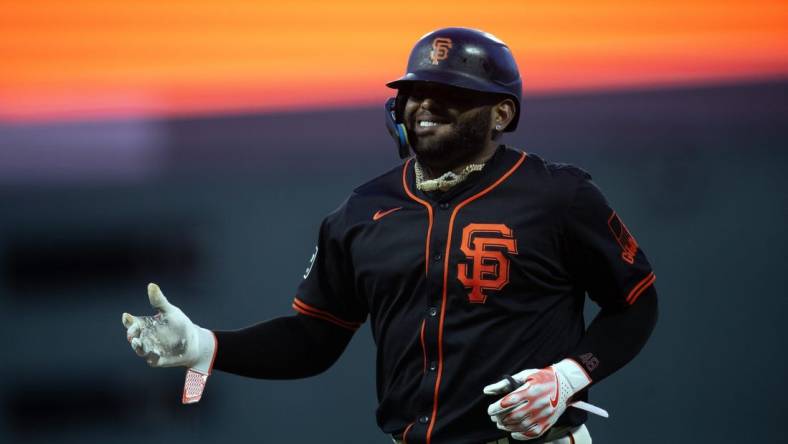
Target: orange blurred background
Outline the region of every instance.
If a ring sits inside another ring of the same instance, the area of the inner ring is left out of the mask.
[[[231,0],[109,2],[89,0],[15,2],[6,0],[0,9],[0,121],[14,122],[273,111],[380,104],[390,93],[383,84],[403,73],[410,48],[421,35],[440,26],[468,26],[491,32],[507,42],[515,54],[523,74],[525,93],[662,86],[703,82],[775,77],[788,75],[788,2],[783,0],[725,1],[553,1],[545,0],[484,2],[474,1],[300,1],[296,3]]]

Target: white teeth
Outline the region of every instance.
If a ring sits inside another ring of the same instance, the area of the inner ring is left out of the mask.
[[[437,126],[438,124],[438,123],[431,121],[420,121],[419,124],[420,127],[428,127]]]

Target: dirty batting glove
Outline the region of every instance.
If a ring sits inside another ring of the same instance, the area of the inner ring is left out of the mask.
[[[499,429],[511,432],[512,439],[521,440],[528,440],[540,437],[553,426],[566,409],[573,395],[580,391],[592,382],[584,370],[572,359],[565,359],[549,367],[542,369],[528,369],[511,376],[520,386],[513,391],[511,380],[505,379],[487,386],[483,390],[486,395],[506,395],[488,407],[488,413]]]
[[[179,366],[188,367],[182,401],[185,405],[199,401],[212,368],[217,348],[217,342],[213,332],[195,325],[179,308],[169,303],[156,284],[150,283],[148,287],[148,295],[151,306],[159,312],[153,316],[133,316],[128,313],[123,313],[122,322],[126,329],[126,336],[136,354],[144,358],[151,367],[172,367]]]

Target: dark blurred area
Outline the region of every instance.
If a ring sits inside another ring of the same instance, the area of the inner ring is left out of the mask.
[[[200,326],[228,330],[290,313],[293,294],[315,246],[319,222],[356,186],[397,164],[396,148],[384,129],[382,104],[379,108],[147,121],[112,121],[0,126],[0,313],[6,345],[0,376],[0,442],[256,442],[389,443],[375,425],[374,346],[367,326],[361,328],[341,360],[324,375],[300,381],[258,381],[216,372],[209,381],[203,401],[190,407],[179,404],[184,369],[151,369],[127,346],[120,313],[149,314],[145,284],[153,281]],[[788,308],[786,266],[788,194],[784,173],[788,160],[788,79],[753,83],[662,90],[534,96],[526,96],[520,130],[503,141],[552,160],[573,163],[590,172],[647,253],[656,271],[661,313],[653,338],[635,361],[592,390],[592,401],[610,411],[611,419],[590,419],[589,427],[596,443],[781,442],[783,434],[782,396],[788,391],[784,318]]]

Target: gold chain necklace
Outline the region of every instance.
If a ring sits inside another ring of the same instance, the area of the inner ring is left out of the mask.
[[[482,170],[485,164],[468,164],[459,174],[449,171],[437,178],[428,180],[424,180],[424,174],[420,164],[416,160],[414,167],[416,181],[416,185],[419,190],[427,192],[432,191],[446,191],[466,179],[470,173]]]

